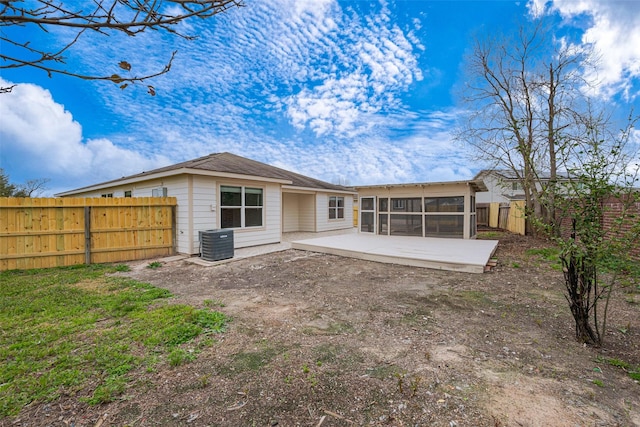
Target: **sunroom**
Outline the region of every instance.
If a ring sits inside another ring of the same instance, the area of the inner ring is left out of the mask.
[[[485,184],[481,181],[462,181],[427,183],[378,185],[356,187],[359,197],[359,214],[358,223],[360,232],[380,235],[455,238],[466,239],[475,238],[477,232],[476,221],[476,207],[475,196],[476,192],[486,191]]]

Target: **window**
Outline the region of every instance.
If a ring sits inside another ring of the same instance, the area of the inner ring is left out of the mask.
[[[360,219],[359,223],[361,232],[371,233],[375,233],[375,197],[368,197],[370,196],[360,198],[360,212],[359,210]]]
[[[100,197],[107,198],[111,198],[113,197],[113,193],[105,193],[100,195],[102,196]]]
[[[464,215],[425,215],[425,236],[430,237],[456,237],[463,238],[464,222]]]
[[[231,228],[260,227],[263,223],[263,189],[235,186],[221,186],[220,195],[221,217],[221,228]]]
[[[422,198],[393,198],[380,200],[380,211],[383,212],[389,211],[389,214],[381,214],[379,220],[379,234],[383,234],[407,236],[408,235],[422,236]]]
[[[429,197],[424,199],[425,207],[425,237],[453,237],[460,238],[464,237],[464,196],[453,196],[449,197]]]
[[[167,187],[161,187],[153,189],[152,190],[152,197],[167,197],[168,193]]]
[[[474,196],[470,196],[471,211],[470,215],[470,219],[469,236],[473,237],[477,235],[477,225],[476,202],[476,197]]]
[[[373,233],[374,231],[374,212],[361,212],[360,229],[363,232]]]
[[[366,211],[373,211],[374,209],[374,200],[376,200],[372,197],[363,197],[361,200],[361,210]]]
[[[439,197],[425,198],[425,212],[457,212],[461,213],[464,212],[464,196],[457,196],[453,197]]]
[[[392,206],[392,212],[422,212],[421,205],[421,198],[391,198]]]
[[[385,235],[387,235],[389,231],[388,223],[389,215],[385,213],[383,214],[379,214],[378,221],[378,234]]]
[[[344,219],[344,197],[340,196],[329,196],[329,219]]]
[[[130,190],[128,191],[124,191],[124,197],[132,197],[132,191]]]
[[[517,181],[513,181],[515,182],[512,182],[512,190],[515,191],[519,191],[523,189],[521,183]]]
[[[422,215],[399,214],[390,215],[390,235],[413,236],[422,236]]]
[[[476,215],[471,215],[470,218],[470,232],[469,230],[470,237],[472,237],[476,236],[477,232],[477,226]]]

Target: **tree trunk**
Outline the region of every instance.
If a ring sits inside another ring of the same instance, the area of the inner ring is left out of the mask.
[[[579,342],[597,346],[601,346],[601,338],[598,333],[594,330],[590,322],[591,310],[596,310],[598,304],[592,304],[592,297],[595,269],[586,263],[583,257],[579,257],[572,253],[567,256],[561,258],[564,268],[565,285],[567,292],[566,298],[569,303],[572,314],[574,318],[576,338]]]
[[[557,178],[556,140],[556,104],[555,100],[556,96],[556,84],[553,63],[549,64],[549,84],[548,107],[548,126],[547,131],[549,163],[549,180],[547,186],[548,196],[547,194],[548,203],[545,220],[552,228],[553,235],[557,237],[560,235],[560,229],[557,223],[555,204],[556,204]]]

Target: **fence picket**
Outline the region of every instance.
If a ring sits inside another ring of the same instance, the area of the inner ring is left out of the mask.
[[[174,254],[175,224],[174,215],[176,203],[176,198],[0,198],[0,270],[43,268],[77,264],[127,261]],[[85,236],[85,208],[90,208],[90,226]]]

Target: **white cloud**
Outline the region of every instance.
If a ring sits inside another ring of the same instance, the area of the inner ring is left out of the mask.
[[[136,40],[136,50],[127,47],[125,38],[111,37],[108,43],[81,43],[82,57],[91,61],[94,68],[108,70],[112,60],[124,52],[137,71],[143,64],[150,71],[162,65],[163,56],[157,53],[180,50],[170,73],[152,81],[159,94],[152,98],[134,86],[120,92],[110,85],[96,85],[96,94],[114,115],[118,127],[106,138],[84,140],[80,125],[40,87],[38,96],[49,99],[45,103],[60,111],[54,120],[64,130],[76,129],[76,134],[42,142],[29,131],[20,136],[25,142],[20,153],[41,162],[31,147],[41,146],[44,151],[54,148],[74,154],[76,160],[67,172],[56,157],[48,166],[60,180],[76,177],[64,190],[216,152],[227,151],[328,181],[344,179],[355,185],[464,179],[472,177],[461,151],[451,143],[452,115],[408,113],[402,100],[414,83],[423,79],[417,56],[425,49],[416,33],[420,28],[420,20],[414,19],[403,29],[398,27],[386,6],[355,4],[344,9],[334,0],[286,0],[267,2],[249,0],[246,8],[234,11],[204,23],[197,21],[190,23],[199,40],[188,43],[178,39],[162,40],[154,33]]]
[[[241,143],[236,139],[255,138],[264,139],[264,124],[278,122],[291,128],[287,133],[311,131],[317,138],[345,138],[364,137],[386,127],[386,115],[402,107],[402,98],[413,83],[423,79],[416,52],[424,50],[415,36],[409,38],[390,18],[390,12],[383,6],[359,14],[353,9],[342,9],[335,0],[282,0],[271,2],[248,1],[246,8],[230,12],[221,19],[215,17],[212,23],[195,23],[199,39],[193,42],[174,41],[171,47],[180,50],[170,73],[153,81],[159,95],[152,100],[140,90],[115,91],[109,86],[100,86],[98,90],[115,114],[127,121],[130,128],[168,155],[174,153],[184,160],[188,152],[196,155],[209,152],[222,141],[233,141],[233,147]],[[130,63],[138,64],[159,50],[152,36],[139,42]],[[96,58],[101,48],[97,45],[84,45],[90,58]],[[108,46],[113,53],[125,51],[119,41]],[[169,140],[171,134],[186,141],[178,147]],[[420,21],[414,20],[411,24],[415,30]]]
[[[106,139],[99,139],[83,141],[81,126],[63,106],[55,102],[49,91],[32,84],[18,84],[11,92],[0,96],[0,141],[2,141],[2,166],[15,182],[38,178],[49,178],[53,186],[68,189],[137,172],[169,163],[167,159],[160,156],[146,157],[135,151],[119,147]],[[0,79],[0,86],[10,86],[10,82]]]
[[[390,19],[386,7],[374,15],[362,19],[342,13],[333,9],[326,9],[333,14],[330,22],[340,22],[338,33],[325,33],[321,44],[313,46],[319,39],[309,40],[306,44],[312,47],[306,54],[311,57],[332,57],[332,62],[317,61],[313,64],[315,85],[304,84],[302,89],[282,101],[286,104],[286,111],[293,125],[299,128],[309,127],[318,135],[332,134],[354,136],[370,130],[370,114],[396,109],[401,104],[398,98],[414,81],[422,79],[422,73],[417,64],[417,58],[413,51],[416,47]],[[300,19],[297,34],[304,36],[304,26],[309,24]]]
[[[545,13],[557,12],[569,23],[574,20],[588,16],[590,20],[582,36],[582,44],[593,44],[601,58],[596,74],[587,76],[589,78],[597,78],[601,84],[597,88],[597,94],[608,98],[620,92],[628,100],[634,100],[639,96],[638,85],[640,81],[640,2],[635,1],[569,0],[555,0],[551,3],[544,0],[530,0],[528,6],[532,16],[540,16]],[[580,24],[584,25],[585,20],[581,19]]]

